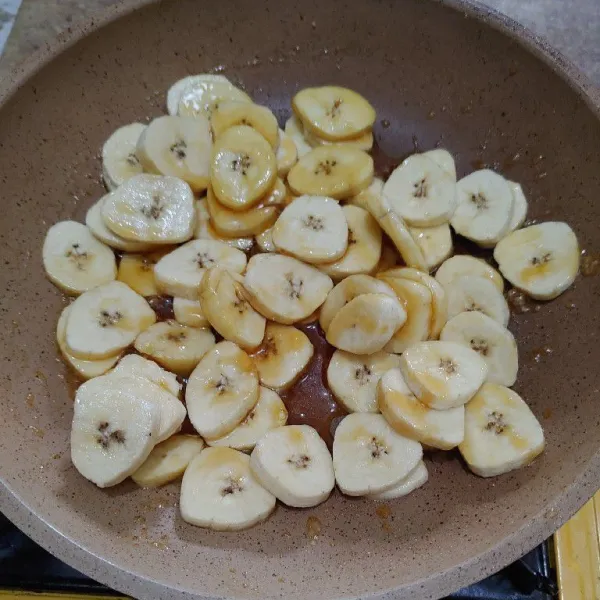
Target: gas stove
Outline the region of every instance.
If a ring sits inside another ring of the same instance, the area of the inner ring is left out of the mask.
[[[105,596],[122,597],[120,594],[90,579],[60,561],[38,546],[0,514],[0,592],[11,592],[15,593],[19,591],[69,595],[70,600],[77,596]],[[447,600],[550,600],[557,596],[556,576],[550,560],[550,542],[546,542],[538,547],[518,561],[494,575],[451,596]]]

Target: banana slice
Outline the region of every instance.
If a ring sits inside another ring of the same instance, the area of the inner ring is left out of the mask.
[[[446,172],[450,175],[455,183],[457,179],[455,162],[451,153],[444,149],[441,148],[437,148],[423,153],[423,155],[432,160]]]
[[[214,346],[202,359],[190,376],[186,390],[186,403],[189,417],[194,427],[207,440],[219,438],[229,433],[242,422],[257,403],[259,395],[258,376],[256,368],[247,354],[233,342],[223,341]]]
[[[274,224],[280,212],[280,206],[274,204],[270,202],[264,204],[260,204],[243,212],[239,212],[228,209],[219,203],[215,197],[211,189],[209,189],[206,200],[211,222],[217,234],[230,237],[241,237],[259,234],[266,230]]]
[[[528,202],[524,193],[521,185],[515,182],[509,181],[509,185],[512,191],[514,200],[512,217],[509,224],[508,231],[509,233],[514,231],[521,227],[525,221],[528,209]]]
[[[143,173],[143,168],[137,153],[137,143],[146,126],[139,123],[134,123],[117,129],[106,141],[102,149],[102,171],[103,179],[108,190],[113,190],[133,176]]]
[[[121,359],[115,368],[111,371],[111,375],[131,377],[141,377],[149,380],[168,392],[178,399],[182,386],[178,381],[176,375],[162,368],[156,363],[136,354],[128,354]]]
[[[218,234],[210,222],[210,214],[208,210],[206,198],[201,198],[195,201],[196,215],[196,226],[194,234],[194,238],[199,239],[206,239],[219,241],[244,252],[250,252],[254,246],[254,239],[251,237],[226,237]],[[234,213],[237,215],[240,213]]]
[[[357,206],[347,205],[342,208],[347,223],[348,231],[348,246],[344,255],[336,261],[328,264],[319,265],[320,270],[336,280],[340,280],[346,277],[357,274],[368,274],[375,270],[381,257],[382,249],[382,231],[374,218],[365,210]]]
[[[406,320],[403,326],[397,330],[389,342],[384,348],[387,352],[401,353],[414,344],[428,339],[431,329],[433,310],[433,300],[432,293],[426,285],[415,281],[393,277],[386,277],[383,273],[380,278],[391,287],[402,304],[406,314]]]
[[[331,279],[320,271],[293,258],[277,254],[259,254],[253,256],[248,263],[244,284],[251,303],[255,309],[269,319],[285,324],[290,324],[308,317],[324,302],[333,285]]]
[[[216,139],[225,131],[233,127],[243,125],[248,126],[254,129],[267,140],[274,150],[277,150],[279,143],[279,129],[276,117],[267,107],[245,102],[225,102],[220,104],[212,113],[210,122],[212,127],[213,133]]]
[[[456,185],[455,180],[433,160],[422,154],[416,154],[405,159],[392,173],[383,188],[383,195],[397,214],[403,218],[408,225],[420,227],[431,227],[440,225],[449,221],[453,214],[456,207]]]
[[[465,421],[465,438],[458,448],[472,472],[483,477],[489,477],[509,472],[532,462],[544,450],[544,433],[538,421],[528,406],[518,394],[503,386],[486,382],[466,408]]]
[[[316,506],[328,498],[335,484],[333,465],[330,453],[325,443],[314,428],[306,425],[294,425],[276,428],[266,433],[257,443],[250,457],[250,465],[253,473],[260,483],[278,499],[286,505],[299,508]]]
[[[126,284],[137,293],[145,297],[154,296],[159,294],[154,275],[154,267],[161,258],[165,255],[165,251],[142,254],[124,254],[120,260],[116,279]]]
[[[76,469],[86,478],[100,487],[108,487],[118,484],[138,469],[147,458],[155,444],[160,422],[159,404],[154,401],[157,387],[149,381],[101,376],[80,385],[76,393],[71,434],[71,459]]]
[[[192,327],[210,327],[210,323],[204,314],[201,304],[198,300],[190,300],[183,298],[175,297],[173,300],[173,311],[175,320],[180,323]]]
[[[187,183],[175,177],[143,174],[135,176],[129,179],[113,192],[106,196],[101,208],[103,221],[113,233],[128,240],[156,243],[178,243],[186,241],[192,237],[195,217],[193,192]]]
[[[396,266],[400,262],[405,263],[401,260],[397,250],[388,240],[384,239],[382,247],[382,251],[380,260],[374,271],[374,275],[387,270]]]
[[[103,359],[93,360],[79,359],[71,354],[66,344],[65,339],[66,326],[71,307],[67,306],[62,311],[57,324],[56,336],[58,345],[62,355],[68,364],[85,380],[99,376],[107,372],[116,364],[120,357],[120,353]]]
[[[407,316],[405,310],[397,299],[385,294],[362,294],[349,302],[335,315],[327,330],[326,337],[327,341],[336,348],[357,354],[372,354],[384,348],[398,329],[405,323]]]
[[[511,387],[516,382],[518,368],[518,356],[517,345],[514,337],[510,331],[483,313],[475,311],[461,313],[448,321],[441,334],[440,339],[444,341],[454,342],[468,346],[482,356],[488,367],[487,381]]]
[[[86,292],[77,298],[71,305],[65,333],[65,342],[70,353],[77,358],[90,359],[100,359],[114,356],[133,342],[137,335],[155,322],[156,316],[144,298],[137,294],[122,282],[113,281]]]
[[[484,169],[470,174],[456,183],[457,197],[457,206],[451,221],[452,228],[459,234],[485,247],[493,247],[507,232],[512,218],[514,199],[510,185],[503,177],[488,169]]]
[[[220,531],[236,531],[248,528],[266,519],[275,510],[276,498],[260,485],[250,469],[250,458],[241,452],[225,447],[221,448],[206,448],[191,461],[184,474],[181,488],[180,509],[183,520],[193,525]]]
[[[422,252],[427,270],[430,272],[451,256],[453,252],[453,245],[450,226],[446,223],[435,227],[428,227],[424,228],[412,227],[407,228]]]
[[[368,210],[377,221],[383,231],[387,234],[407,265],[416,268],[420,270],[427,271],[427,263],[424,255],[421,249],[411,234],[405,222],[395,211],[390,204],[383,196],[383,194],[378,192],[376,186],[370,193],[362,197],[360,202],[364,202],[366,210]],[[358,197],[354,201],[359,202]]]
[[[504,327],[509,324],[510,312],[507,301],[490,280],[479,276],[463,276],[453,280],[446,288],[448,303],[448,319],[452,318],[460,313],[467,311],[478,311],[490,317]]]
[[[259,376],[261,385],[280,391],[290,387],[301,375],[310,361],[314,353],[314,348],[308,337],[301,331],[291,326],[268,322],[266,326],[265,335],[261,347],[250,355],[256,366]]]
[[[249,126],[244,125],[230,128],[223,132],[215,142],[211,167],[211,182],[214,193],[219,202],[231,210],[242,211],[252,207],[267,193],[274,183],[277,175],[277,168],[275,156],[273,150],[265,138]]]
[[[358,194],[347,199],[345,203],[362,208],[368,211],[370,210],[369,206],[372,206],[374,202],[381,202],[382,192],[383,194],[384,181],[378,177],[374,177],[370,185]]]
[[[302,124],[296,116],[292,116],[285,122],[285,134],[290,137],[296,146],[298,158],[302,157],[313,149],[311,145],[307,142],[305,138]]]
[[[394,368],[384,373],[380,380],[377,391],[378,399],[378,406],[386,420],[396,432],[404,436],[431,447],[443,450],[450,450],[462,442],[464,437],[464,407],[460,406],[443,410],[437,410],[430,408],[418,400],[407,385],[399,368]]]
[[[282,178],[285,178],[290,170],[298,160],[298,151],[294,140],[286,133],[283,130],[279,129],[279,144],[277,148],[276,157],[278,176]]]
[[[547,222],[515,231],[504,238],[495,248],[494,256],[503,275],[516,287],[522,290],[534,299],[549,300],[557,297],[571,286],[578,272],[580,255],[578,242],[573,230],[564,222]]]
[[[394,431],[380,414],[354,413],[345,417],[336,429],[333,444],[333,461],[336,483],[343,493],[352,496],[368,495],[385,491],[394,487],[414,469],[422,459],[423,451],[419,443],[404,437]]]
[[[237,273],[243,273],[247,260],[244,253],[221,242],[212,240],[198,239],[183,245],[163,257],[154,267],[154,274],[158,288],[162,293],[197,301],[199,288],[206,271],[215,266],[220,266]]]
[[[196,117],[203,116],[210,119],[214,111],[222,104],[230,102],[241,102],[252,103],[252,100],[246,93],[232,85],[229,81],[215,80],[216,79],[209,80],[205,78],[201,80],[197,79],[192,81],[188,81],[181,91],[177,111],[178,116]]]
[[[241,282],[242,278],[237,279],[234,274],[221,267],[212,267],[205,274],[199,287],[199,298],[206,317],[214,329],[224,338],[237,344],[244,349],[254,349],[262,342],[265,333],[266,319],[260,314],[254,310],[247,300]]]
[[[459,277],[466,276],[479,276],[485,278],[490,279],[502,294],[504,290],[504,281],[500,273],[483,260],[467,255],[457,255],[448,259],[440,266],[435,275],[435,279],[447,290],[449,284]]]
[[[276,248],[274,243],[272,234],[273,232],[273,227],[267,229],[255,237],[256,244],[257,244],[260,251],[266,253],[276,252]]]
[[[374,138],[372,131],[365,132],[356,137],[343,140],[335,141],[335,142],[321,138],[304,128],[304,137],[306,141],[313,148],[324,145],[338,144],[343,146],[350,147],[365,151],[369,151],[373,148]]]
[[[298,195],[306,195],[326,196],[337,199],[343,199],[356,195],[369,186],[373,178],[373,160],[366,152],[339,144],[334,144],[318,147],[301,157],[288,174],[288,184],[293,192]]]
[[[245,452],[250,452],[261,438],[269,431],[285,425],[287,421],[288,413],[283,402],[277,393],[261,385],[257,403],[247,416],[232,432],[225,436],[208,442],[210,446],[224,446]]]
[[[277,250],[309,263],[315,264],[331,262],[339,259],[344,255],[348,246],[348,226],[344,212],[337,202],[330,198],[319,196],[300,196],[284,209],[273,228],[272,237]]]
[[[349,412],[370,412],[375,413],[379,411],[377,400],[377,385],[383,374],[399,365],[399,356],[381,351],[370,355],[358,355],[336,350],[331,358],[327,371],[327,383],[335,397],[344,407]]]
[[[142,252],[150,250],[157,246],[151,243],[128,240],[117,235],[110,230],[106,225],[102,216],[102,207],[105,201],[106,195],[99,200],[88,210],[85,220],[86,225],[90,230],[94,237],[114,249],[129,252]]]
[[[426,405],[437,410],[444,410],[464,405],[472,398],[486,379],[488,371],[487,365],[479,353],[465,346],[455,343],[443,341],[431,341],[416,344],[407,349],[401,356],[400,368],[405,381],[417,398]]]
[[[52,226],[48,231],[45,238],[42,252],[44,268],[49,279],[62,290],[70,294],[77,295],[111,281],[115,279],[117,270],[115,257],[113,251],[95,238],[86,226],[74,221],[62,221]]]
[[[292,108],[303,124],[303,126],[317,136],[330,141],[337,141],[355,137],[367,131],[372,127],[376,117],[375,110],[365,98],[350,89],[333,86],[326,86],[315,88],[306,88],[297,93],[292,100]]]
[[[192,459],[202,451],[204,444],[200,437],[192,435],[175,435],[154,447],[152,451],[140,468],[135,471],[131,477],[134,482],[141,487],[150,488],[162,486],[181,477]]]
[[[215,344],[215,338],[210,329],[190,327],[181,324],[175,321],[164,321],[151,326],[141,333],[135,340],[134,346],[137,351],[151,358],[167,369],[181,375],[188,376],[207,352],[212,349]]]
[[[431,293],[432,299],[431,321],[429,335],[429,339],[437,339],[448,318],[448,306],[445,289],[434,278],[423,272],[413,268],[403,267],[391,269],[381,273],[381,277],[395,277],[421,283],[427,287]]]
[[[208,119],[199,116],[193,119],[176,116],[163,116],[153,120],[146,128],[140,137],[137,146],[137,155],[143,167],[146,172],[177,177],[187,182],[194,191],[200,192],[206,189],[210,180],[210,165],[212,150],[212,137]]]
[[[424,485],[428,480],[428,472],[424,462],[420,461],[414,469],[394,487],[385,491],[368,495],[372,500],[381,501],[396,499],[407,495],[418,488]]]
[[[169,115],[177,115],[180,101],[182,93],[189,87],[191,88],[198,83],[200,85],[208,83],[219,82],[232,85],[228,79],[225,76],[216,74],[200,74],[185,77],[179,80],[169,88],[167,95],[167,110]]]
[[[344,279],[334,287],[328,295],[321,309],[319,318],[320,326],[326,333],[333,319],[344,306],[357,297],[363,294],[384,294],[396,299],[395,291],[386,283],[367,275],[357,274],[359,275],[352,275]]]

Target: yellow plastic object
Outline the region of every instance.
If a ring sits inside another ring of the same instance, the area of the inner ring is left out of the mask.
[[[561,600],[600,600],[600,491],[555,534],[554,540],[557,575]]]

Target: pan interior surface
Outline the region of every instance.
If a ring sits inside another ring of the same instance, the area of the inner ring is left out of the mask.
[[[439,596],[494,571],[550,534],[598,486],[600,407],[598,360],[600,277],[579,277],[572,289],[554,301],[512,318],[511,328],[519,340],[520,369],[517,387],[546,430],[546,451],[531,467],[488,481],[469,474],[455,454],[434,453],[429,458],[430,483],[408,497],[387,503],[389,515],[370,500],[342,498],[338,493],[314,510],[279,509],[267,522],[243,533],[222,534],[185,525],[178,513],[178,484],[150,491],[129,483],[101,491],[77,474],[70,462],[68,445],[74,385],[55,348],[55,324],[66,299],[43,277],[40,248],[48,226],[61,219],[83,220],[87,210],[103,193],[99,152],[105,139],[119,126],[163,114],[167,87],[185,75],[209,71],[222,72],[277,114],[281,125],[290,113],[290,97],[302,87],[333,83],[350,87],[367,97],[377,109],[376,138],[385,155],[397,158],[441,145],[456,156],[459,177],[487,164],[522,185],[530,201],[529,219],[566,221],[576,230],[582,248],[598,254],[600,213],[600,124],[593,112],[561,78],[512,39],[480,21],[437,3],[412,0],[391,3],[375,0],[308,2],[296,5],[269,0],[257,4],[238,0],[210,3],[181,0],[150,4],[91,33],[44,66],[0,109],[0,175],[2,179],[3,217],[0,223],[2,274],[0,367],[3,509],[29,534],[69,562],[103,582],[142,598],[355,598],[369,595],[410,598]],[[317,517],[322,529],[316,540],[306,533],[308,518]]]

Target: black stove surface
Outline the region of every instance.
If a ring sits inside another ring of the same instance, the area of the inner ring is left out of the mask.
[[[26,591],[121,596],[115,592],[81,574],[52,556],[28,538],[0,514],[0,589],[17,589]],[[544,543],[521,559],[498,573],[451,596],[446,600],[550,600],[557,595],[556,576],[550,566],[548,544]]]

